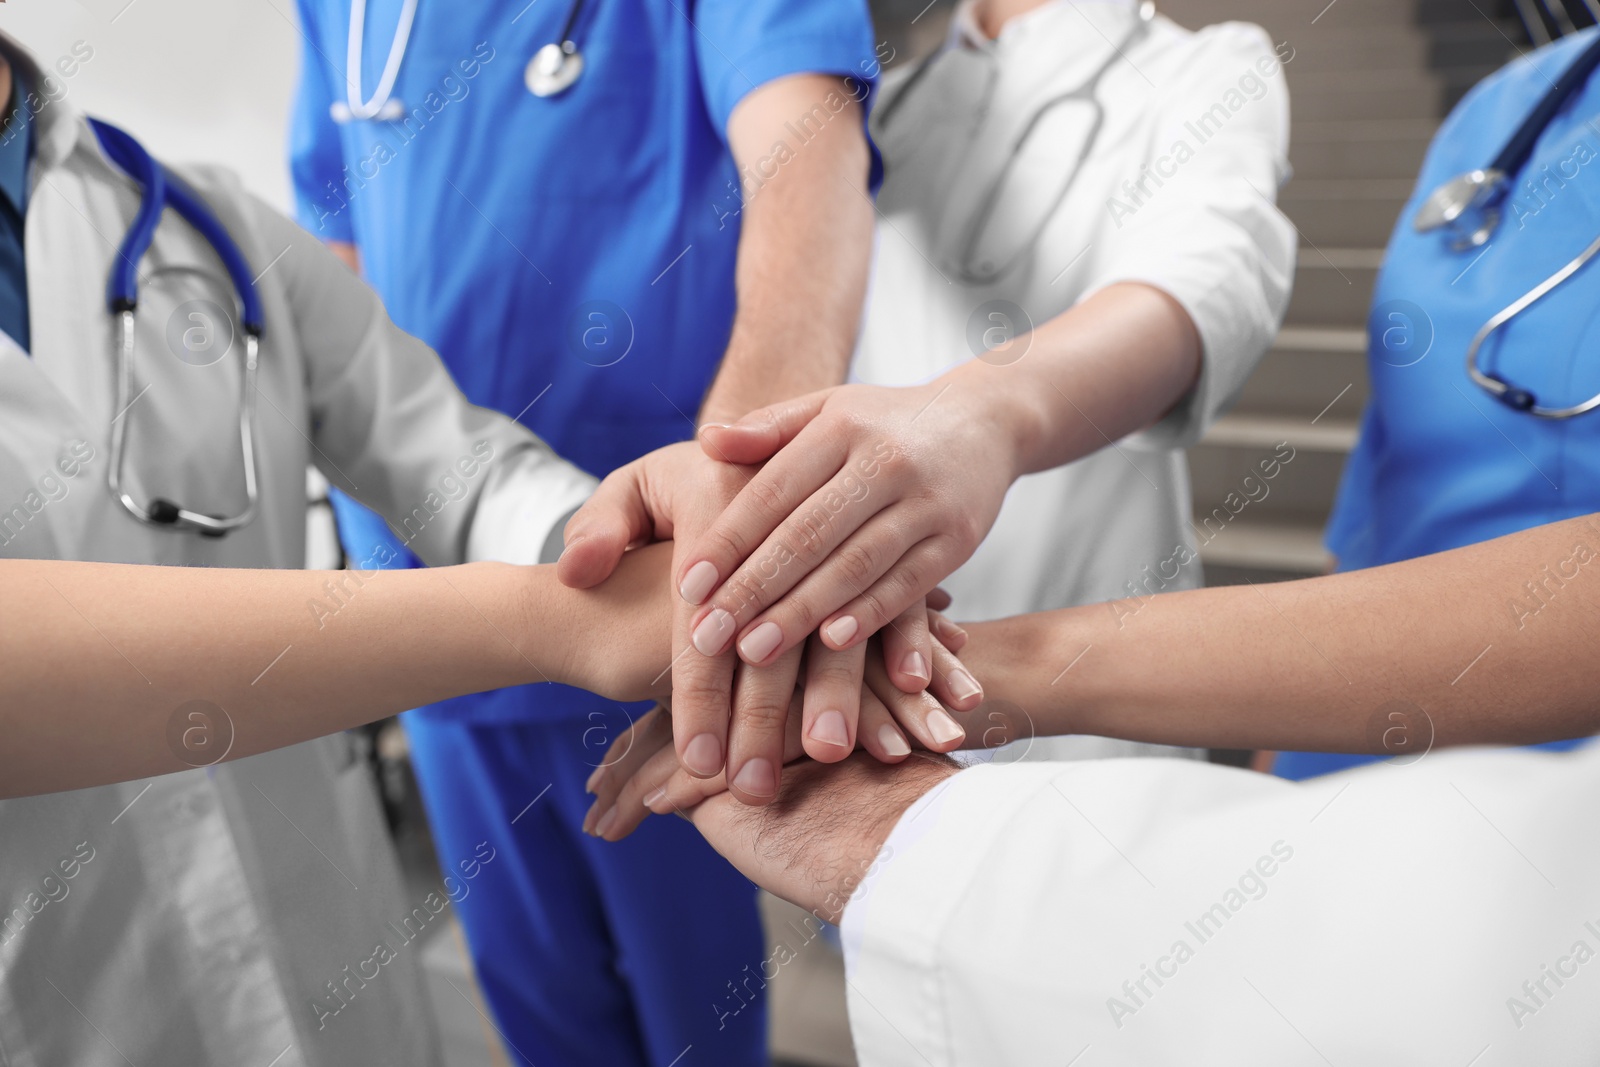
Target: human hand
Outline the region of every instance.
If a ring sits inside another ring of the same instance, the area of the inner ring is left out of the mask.
[[[708,797],[727,791],[743,802],[758,807],[776,798],[777,788],[754,794],[723,773],[706,778],[693,775],[680,766],[673,744],[674,715],[659,705],[613,741],[605,759],[588,780],[587,790],[597,797],[584,823],[585,831],[615,841],[629,835],[651,810],[658,814],[686,810]],[[977,712],[954,715],[927,692],[907,694],[891,683],[880,667],[866,672],[859,695],[860,719],[851,747],[828,748],[819,763],[845,760],[855,748],[863,749],[883,763],[901,763],[913,753],[909,740],[926,751],[943,753],[975,744],[972,734]],[[803,727],[812,716],[802,708],[814,702],[813,686],[790,694],[780,725],[781,763],[787,765],[807,754],[816,731]],[[937,613],[929,613],[939,640],[934,647],[944,654],[946,645],[961,648],[967,635]],[[877,650],[870,645],[853,650],[871,664],[878,664]],[[983,733],[982,743],[989,743],[995,733],[992,727]]]
[[[828,922],[838,923],[852,895],[881,858],[886,840],[907,809],[961,769],[946,757],[920,754],[897,765],[887,765],[860,753],[833,767],[806,761],[793,766],[776,801],[764,808],[747,807],[728,794],[714,795],[685,812],[709,843],[751,881]]]
[[[693,773],[710,778],[728,769],[734,793],[747,803],[764,803],[776,795],[782,764],[783,731],[803,651],[798,644],[756,666],[741,666],[730,652],[707,656],[691,653],[697,609],[684,597],[673,614],[671,659],[678,759]],[[710,526],[749,480],[754,468],[713,460],[699,448],[687,443],[660,449],[614,472],[567,525],[567,548],[558,567],[564,582],[580,587],[601,579],[628,545],[652,538],[674,537],[678,555]],[[920,600],[892,620],[882,637],[882,661],[871,666],[872,677],[884,677],[905,694],[921,694],[930,686],[935,697],[911,701],[888,700],[895,717],[928,747],[943,751],[960,743],[960,731],[938,710],[938,701],[963,710],[981,700],[981,688],[946,646],[933,640],[926,610]],[[857,699],[868,669],[863,645],[840,652],[814,640],[807,662],[804,747],[815,759],[840,760],[854,748],[861,709]],[[887,723],[888,733],[874,725],[874,743],[895,746],[896,727]],[[897,746],[910,751],[902,734]]]
[[[701,537],[687,537],[675,558],[675,576],[683,599],[697,606],[693,643],[702,656],[717,656],[733,642],[746,663],[770,663],[818,630],[828,649],[847,650],[887,625],[969,557],[997,517],[1006,490],[1018,473],[1022,447],[991,378],[972,377],[904,389],[848,384],[755,411],[730,427],[705,426],[700,437],[708,454],[739,464],[765,463]],[[957,676],[956,691],[966,689],[971,676]]]
[[[530,648],[553,643],[560,650],[551,680],[583,688],[616,700],[627,701],[664,697],[668,693],[667,674],[672,652],[668,636],[676,601],[667,584],[672,549],[664,543],[635,548],[620,555],[608,578],[591,589],[575,591],[551,582],[526,604],[522,625]]]

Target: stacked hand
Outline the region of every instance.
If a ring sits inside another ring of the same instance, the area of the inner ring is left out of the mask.
[[[725,779],[733,795],[746,803],[765,804],[777,796],[788,728],[799,727],[793,742],[815,761],[836,763],[860,745],[884,762],[902,759],[915,744],[938,753],[960,746],[964,734],[944,708],[967,711],[982,701],[981,685],[958,661],[959,631],[929,611],[927,598],[939,580],[968,558],[996,516],[1006,487],[1015,476],[1016,443],[989,417],[976,390],[848,387],[824,391],[754,413],[733,426],[707,426],[699,441],[661,449],[615,472],[569,523],[560,571],[563,582],[582,589],[602,580],[630,544],[673,538],[672,579],[680,598],[673,612],[670,662],[674,745],[678,761],[692,776]]]

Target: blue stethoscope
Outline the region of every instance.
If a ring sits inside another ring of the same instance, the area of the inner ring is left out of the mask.
[[[346,100],[331,105],[330,114],[334,121],[342,124],[354,121],[394,122],[403,119],[406,113],[403,103],[392,95],[413,26],[418,0],[404,0],[385,63],[372,97],[363,100],[361,77],[364,43],[366,0],[352,0],[347,38],[346,75]],[[556,97],[577,81],[584,68],[584,58],[575,41],[574,32],[587,0],[573,0],[558,42],[547,43],[537,51],[525,68],[525,83],[530,93],[541,98]]]
[[[1564,105],[1585,83],[1600,63],[1600,37],[1596,37],[1545,94],[1488,167],[1473,170],[1444,182],[1423,201],[1412,222],[1418,234],[1446,228],[1451,236],[1450,247],[1459,253],[1486,245],[1501,222],[1501,206],[1512,187],[1512,181],[1528,161],[1540,136]],[[1566,419],[1600,408],[1600,393],[1568,408],[1541,405],[1533,391],[1514,385],[1502,375],[1481,369],[1478,355],[1488,337],[1577,272],[1600,252],[1600,236],[1553,274],[1486,321],[1474,335],[1465,357],[1468,377],[1491,396],[1516,411],[1547,419]]]
[[[215,216],[193,191],[165,171],[131,135],[100,120],[89,120],[106,156],[141,187],[141,199],[138,211],[119,248],[106,288],[108,309],[120,322],[117,375],[117,415],[112,436],[108,483],[112,495],[138,520],[151,526],[193,530],[203,536],[220,537],[252,521],[257,511],[259,472],[254,440],[256,380],[264,318],[259,294],[243,254]],[[193,511],[160,496],[141,506],[123,487],[136,341],[137,267],[150,247],[164,210],[170,206],[205,238],[221,260],[231,280],[238,299],[245,342],[245,364],[241,382],[239,429],[246,495],[246,506],[234,516],[219,516]]]

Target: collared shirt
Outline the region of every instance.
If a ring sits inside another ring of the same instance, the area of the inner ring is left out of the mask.
[[[13,70],[12,93],[7,106],[4,126],[0,130],[0,328],[26,352],[30,344],[24,235],[28,190],[28,173],[31,154],[32,118],[23,101],[25,93],[19,78]]]

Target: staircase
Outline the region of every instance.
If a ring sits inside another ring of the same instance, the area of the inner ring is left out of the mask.
[[[1296,56],[1284,68],[1291,94],[1293,175],[1278,201],[1301,237],[1294,293],[1283,329],[1234,408],[1190,454],[1197,529],[1247,478],[1285,440],[1295,448],[1295,457],[1267,487],[1267,495],[1251,502],[1201,549],[1209,585],[1278,580],[1323,572],[1331,564],[1320,537],[1368,395],[1365,362],[1367,309],[1385,246],[1439,121],[1467,89],[1510,57],[1526,36],[1504,7],[1475,0],[1323,0],[1171,0],[1158,5],[1165,15],[1189,27],[1230,19],[1258,23],[1277,41],[1292,44]]]

